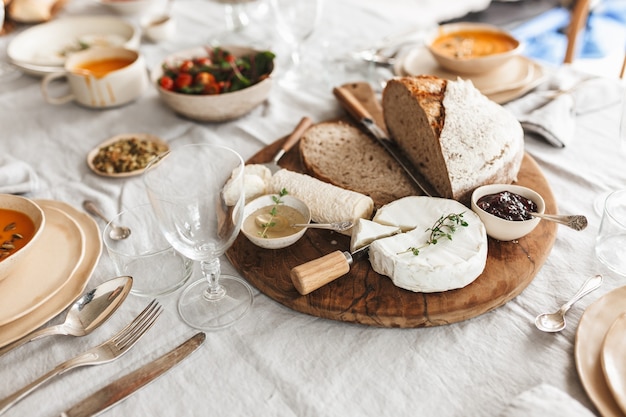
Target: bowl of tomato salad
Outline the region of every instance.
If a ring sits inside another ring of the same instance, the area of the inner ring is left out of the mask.
[[[269,51],[262,51],[240,46],[229,46],[213,47],[207,46],[181,51],[166,57],[162,64],[152,72],[151,78],[158,91],[160,97],[166,105],[179,115],[194,120],[216,122],[231,120],[243,116],[267,99],[272,85],[271,75],[274,69],[274,54]]]

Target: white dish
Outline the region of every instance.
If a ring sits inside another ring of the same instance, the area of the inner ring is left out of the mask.
[[[427,74],[451,80],[462,78],[471,80],[476,88],[495,102],[502,104],[519,97],[539,85],[545,78],[544,69],[538,64],[523,56],[517,56],[501,67],[487,74],[475,75],[462,75],[448,71],[439,66],[427,49],[420,47],[411,50],[398,60],[394,66],[394,70],[397,75],[418,75]]]
[[[50,209],[58,209],[75,220],[85,235],[85,254],[78,267],[58,292],[43,304],[28,314],[0,327],[0,347],[8,344],[36,329],[60,313],[78,297],[82,294],[92,273],[96,266],[100,257],[102,249],[102,242],[100,236],[100,231],[96,222],[88,215],[65,203],[49,200],[37,200],[36,202],[42,207]]]
[[[166,142],[154,135],[143,133],[127,133],[123,134],[117,135],[103,142],[89,152],[87,156],[87,163],[90,169],[95,173],[101,176],[116,178],[121,178],[139,175],[144,172],[145,168],[142,168],[127,172],[113,173],[109,173],[98,170],[94,164],[94,159],[98,154],[100,148],[108,146],[118,141],[122,140],[135,138],[144,141],[149,141],[164,148],[163,153],[169,151],[169,146]]]
[[[109,16],[82,16],[57,19],[50,22],[34,26],[17,35],[8,45],[7,54],[10,61],[25,72],[32,75],[39,76],[62,70],[67,55],[88,44],[89,45],[102,45],[123,46],[127,48],[136,50],[139,46],[141,33],[139,29],[133,24],[123,19]]]
[[[626,313],[622,313],[613,323],[606,334],[604,341],[601,354],[601,363],[605,378],[614,397],[622,411],[626,414]]]
[[[582,383],[588,395],[600,413],[604,417],[625,417],[610,391],[603,373],[601,362],[601,353],[603,341],[610,327],[620,315],[626,312],[626,285],[609,292],[590,305],[585,311],[580,320],[576,334],[575,347],[575,358],[577,370]]]
[[[68,280],[80,263],[84,255],[84,236],[76,221],[61,211],[54,209],[42,207],[46,220],[42,234],[31,250],[27,257],[17,267],[10,277],[0,282],[0,325],[6,324],[27,314],[44,303],[61,289],[64,283]]]

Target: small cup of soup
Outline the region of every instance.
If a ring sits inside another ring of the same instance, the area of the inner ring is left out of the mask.
[[[12,269],[25,258],[36,241],[42,232],[45,224],[45,216],[43,210],[33,201],[24,197],[8,194],[0,194],[0,281],[10,276]]]
[[[521,43],[508,32],[493,25],[480,23],[460,22],[440,25],[427,42],[428,49],[440,66],[449,71],[456,73],[473,75],[486,73],[494,70],[505,64],[514,56],[519,55],[521,48]]]
[[[51,104],[63,104],[73,101],[90,108],[102,109],[120,106],[136,100],[145,90],[149,84],[146,64],[142,56],[136,51],[120,47],[94,47],[71,55],[66,61],[64,71],[46,75],[42,81],[41,88],[44,99]],[[54,94],[54,89],[51,83],[56,80],[66,80],[69,91],[65,94]]]
[[[311,217],[310,209],[304,202],[290,195],[283,195],[274,194],[261,196],[246,204],[244,211],[244,218],[242,226],[242,233],[254,244],[265,249],[279,249],[292,245],[302,237],[306,231],[306,227],[293,225],[310,223]]]

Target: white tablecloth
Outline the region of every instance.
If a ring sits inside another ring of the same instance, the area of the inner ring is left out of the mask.
[[[487,314],[456,324],[424,329],[386,329],[331,321],[293,312],[255,290],[253,311],[231,328],[210,334],[200,351],[158,380],[106,413],[112,416],[204,416],[208,415],[347,416],[497,416],[515,396],[540,384],[549,383],[594,410],[579,380],[574,361],[574,342],[577,323],[586,306],[610,290],[626,284],[626,280],[604,269],[594,257],[594,241],[601,217],[593,209],[594,199],[605,191],[626,188],[625,158],[617,146],[618,106],[578,117],[574,142],[560,150],[533,138],[526,139],[526,149],[538,162],[552,188],[561,212],[587,214],[590,227],[577,233],[561,226],[551,255],[525,291],[509,303]],[[179,118],[159,102],[155,89],[150,89],[138,101],[118,109],[94,111],[71,104],[55,106],[44,103],[37,78],[23,76],[12,83],[0,83],[0,151],[32,166],[40,184],[28,197],[58,199],[78,207],[87,198],[97,201],[109,216],[147,200],[141,178],[105,179],[92,173],[84,161],[89,150],[113,135],[126,132],[147,132],[159,135],[174,147],[193,142],[221,143],[233,147],[246,159],[268,144],[289,132],[304,114],[319,122],[342,114],[328,84],[318,82],[301,91],[274,87],[268,104],[238,120],[221,124],[199,123]],[[94,391],[174,347],[195,332],[178,318],[176,304],[180,291],[160,299],[166,310],[156,325],[134,349],[113,364],[75,370],[43,386],[9,411],[8,416],[55,416]],[[452,17],[448,6],[439,14],[431,10],[437,2],[389,2],[329,1],[317,35],[312,38],[309,47],[336,56],[429,21]],[[102,327],[86,338],[51,337],[30,343],[0,358],[0,399],[29,382],[58,363],[110,337],[146,305],[147,299],[130,296],[120,310]],[[173,4],[178,26],[177,38],[161,44],[142,43],[141,50],[152,69],[169,52],[206,43],[222,24],[221,8],[204,0],[182,0]],[[600,272],[607,277],[602,287],[574,306],[568,317],[569,326],[559,334],[543,334],[532,325],[537,313],[555,309],[574,293],[588,276]],[[59,16],[109,13],[97,3],[74,1]],[[351,64],[332,71],[335,82],[364,79],[368,71]],[[104,253],[89,283],[90,288],[115,275],[110,259]],[[14,34],[0,39],[1,57]],[[235,272],[225,261],[225,272]]]

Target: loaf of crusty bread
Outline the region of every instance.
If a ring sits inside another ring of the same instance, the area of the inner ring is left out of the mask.
[[[319,123],[309,128],[300,140],[300,152],[307,171],[317,178],[343,188],[366,194],[372,198],[376,208],[380,207],[394,200],[411,195],[422,195],[421,191],[411,183],[401,168],[389,154],[372,138],[353,125],[339,121]]]
[[[385,122],[390,134],[409,159],[435,188],[441,196],[468,203],[473,190],[480,185],[491,183],[510,183],[516,180],[523,156],[523,132],[520,124],[510,112],[481,94],[469,80],[450,81],[431,76],[395,77],[386,84],[382,102]]]

